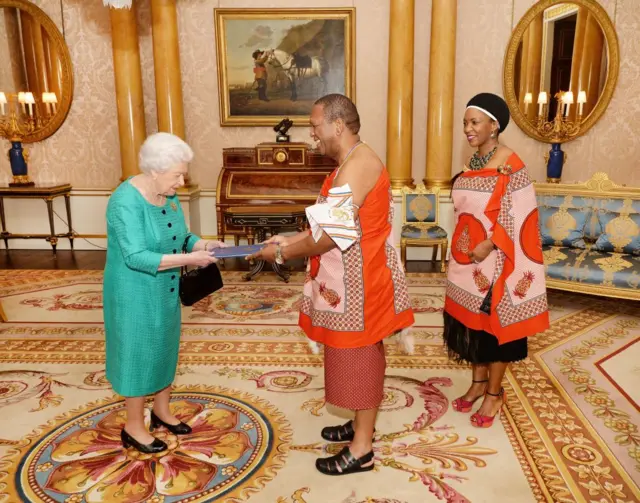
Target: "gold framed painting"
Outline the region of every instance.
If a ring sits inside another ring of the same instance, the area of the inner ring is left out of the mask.
[[[296,125],[307,125],[313,103],[321,96],[331,93],[342,93],[355,101],[355,8],[250,9],[216,8],[214,12],[215,18],[220,111],[221,126],[274,126],[286,116]]]

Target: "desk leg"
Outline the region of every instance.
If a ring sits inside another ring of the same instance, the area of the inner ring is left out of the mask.
[[[272,266],[273,271],[286,283],[288,283],[290,278],[290,272],[283,266],[274,262]],[[271,236],[275,235],[277,234],[276,230],[269,229]],[[262,241],[266,240],[266,235],[262,235]]]
[[[264,267],[265,261],[263,260],[256,260],[250,272],[244,276],[245,281],[250,281],[254,276],[261,272]],[[264,241],[264,229],[259,228],[254,232],[259,241],[260,242]],[[248,244],[253,246],[254,242],[254,235],[253,230],[249,230],[249,232],[247,235]]]
[[[54,255],[56,255],[57,238],[55,235],[54,217],[53,208],[53,198],[45,198],[48,214],[50,229],[51,236],[46,240],[50,242],[52,247]]]
[[[0,197],[0,218],[2,229],[2,235],[5,245],[5,249],[8,249],[8,241],[6,227],[5,213],[4,206],[4,198]]]
[[[285,283],[288,283],[290,278],[290,273],[285,271],[281,265],[274,262],[272,265],[272,267],[274,271]]]
[[[73,234],[72,221],[70,203],[70,196],[71,195],[67,194],[63,197],[65,198],[65,203],[67,216],[68,226],[68,231],[70,235],[69,239],[70,243],[70,246],[73,251],[74,247],[74,243],[73,245],[74,239]]]

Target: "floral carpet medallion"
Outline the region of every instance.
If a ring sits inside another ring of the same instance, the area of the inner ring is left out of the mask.
[[[139,502],[168,503],[183,501],[198,502],[213,501],[223,497],[230,499],[254,492],[280,468],[288,447],[290,435],[289,426],[281,413],[270,404],[251,395],[217,387],[192,386],[193,390],[177,388],[172,397],[172,413],[192,427],[192,434],[175,436],[163,428],[154,434],[169,445],[168,451],[153,455],[140,453],[133,448],[124,449],[120,439],[120,432],[126,420],[123,401],[104,400],[59,418],[43,429],[41,433],[18,443],[14,456],[19,464],[14,480],[16,493],[25,501],[81,503],[135,503]]]
[[[263,286],[256,289],[247,289],[245,285],[227,285],[224,289],[224,294],[215,297],[210,296],[198,302],[192,306],[192,310],[188,317],[194,321],[200,318],[206,318],[218,320],[229,320],[241,322],[246,319],[259,317],[263,319],[282,318],[297,320],[298,314],[298,288],[271,287]]]
[[[102,301],[102,289],[98,290],[88,290],[80,291],[69,294],[60,294],[46,295],[28,298],[20,302],[21,305],[43,308],[49,311],[66,310],[100,310],[103,308]]]
[[[299,299],[304,276],[294,274],[287,285],[266,272],[247,284],[240,273],[224,272],[225,288],[184,311],[179,363],[171,402],[174,414],[194,428],[191,434],[177,437],[162,428],[152,433],[169,444],[168,452],[147,456],[122,447],[119,436],[125,420],[123,398],[114,394],[106,378],[100,271],[0,271],[0,300],[9,320],[0,324],[0,503],[175,503],[179,502],[268,503],[479,503],[488,502],[628,503],[640,501],[640,448],[637,382],[640,326],[637,303],[549,291],[551,328],[529,339],[529,358],[511,366],[505,377],[506,406],[492,428],[478,429],[470,425],[469,415],[452,411],[451,402],[469,388],[470,370],[449,360],[441,340],[444,276],[407,274],[410,295],[416,318],[414,354],[406,355],[391,339],[385,340],[387,368],[373,446],[375,471],[343,477],[326,477],[315,470],[315,459],[337,453],[344,444],[325,442],[319,434],[323,427],[343,423],[352,416],[326,403],[322,354],[313,354],[297,324]]]

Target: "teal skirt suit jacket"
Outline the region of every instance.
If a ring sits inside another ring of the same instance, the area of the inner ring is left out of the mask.
[[[107,228],[107,254],[103,285],[103,298],[106,344],[106,376],[116,393],[126,397],[144,396],[164,389],[173,382],[177,366],[181,327],[181,304],[178,295],[180,268],[158,271],[162,256],[166,254],[179,254],[188,235],[187,252],[191,252],[199,237],[188,234],[185,218],[177,195],[168,197],[164,206],[156,206],[148,202],[127,179],[114,192],[110,198],[106,212]]]

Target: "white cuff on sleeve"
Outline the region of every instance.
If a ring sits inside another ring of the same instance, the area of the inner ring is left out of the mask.
[[[360,231],[358,226],[355,221],[354,214],[353,196],[349,184],[330,189],[326,202],[308,207],[306,211],[307,218],[310,225],[313,238],[317,242],[320,238],[323,231],[331,237],[331,238],[342,251],[348,249],[360,236]]]

